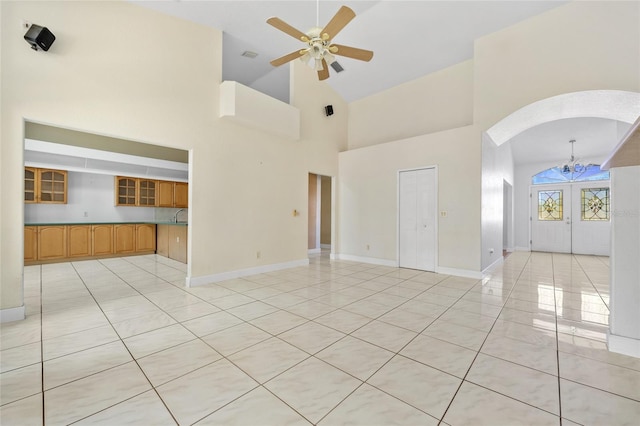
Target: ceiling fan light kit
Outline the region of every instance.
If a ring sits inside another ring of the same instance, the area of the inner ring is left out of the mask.
[[[298,58],[307,63],[314,59],[313,65],[318,74],[319,80],[326,80],[329,76],[328,64],[334,64],[336,60],[334,54],[368,62],[374,57],[372,51],[352,47],[333,44],[332,40],[355,16],[355,12],[347,6],[342,6],[330,21],[324,28],[313,27],[306,34],[300,31],[276,17],[268,18],[267,23],[306,44],[305,48],[288,54],[273,60],[271,64],[277,67]]]

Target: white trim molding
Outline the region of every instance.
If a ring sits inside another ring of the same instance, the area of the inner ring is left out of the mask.
[[[498,266],[503,264],[504,260],[504,258],[505,257],[501,256],[481,272],[481,278],[483,278],[487,275],[490,270]]]
[[[19,307],[2,309],[0,311],[0,323],[12,322],[13,321],[23,320],[26,318],[25,313],[25,305]]]
[[[463,277],[467,278],[482,279],[483,275],[481,272],[461,269],[444,267],[438,266],[436,269],[436,273],[445,275],[449,275]]]
[[[321,252],[321,248],[315,248],[311,249],[308,249],[308,254],[320,254]]]
[[[224,272],[221,273],[194,277],[187,277],[186,282],[186,287],[194,287],[243,277],[253,275],[304,266],[309,265],[309,258],[287,262],[258,266],[239,270]]]
[[[342,260],[358,262],[372,264],[377,265],[394,267],[398,267],[398,262],[394,260],[382,259],[378,258],[366,257],[344,254],[336,254],[334,257],[335,260]]]
[[[636,339],[624,336],[616,335],[608,331],[607,336],[607,342],[609,351],[635,357],[640,359],[640,339]]]

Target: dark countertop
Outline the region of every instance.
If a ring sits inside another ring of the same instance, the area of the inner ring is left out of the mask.
[[[188,226],[188,223],[184,222],[157,221],[156,221],[123,221],[119,222],[71,222],[41,223],[40,222],[34,223],[25,223],[24,226],[61,226],[84,225],[107,225],[114,224],[112,225],[125,224],[149,224],[160,225],[183,226]]]

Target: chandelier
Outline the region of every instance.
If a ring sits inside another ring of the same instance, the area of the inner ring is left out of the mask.
[[[574,143],[577,141],[573,139],[568,142],[571,144],[571,155],[570,159],[559,166],[560,171],[563,175],[567,175],[571,181],[577,178],[587,171],[587,169],[593,164],[585,164],[578,159],[574,155]]]

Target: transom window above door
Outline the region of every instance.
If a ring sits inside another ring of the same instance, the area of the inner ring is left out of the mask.
[[[540,172],[532,177],[532,184],[534,185],[559,183],[580,182],[610,180],[610,172],[601,170],[599,165],[586,165],[579,175],[573,173],[567,172],[563,169],[559,167],[550,168]]]

